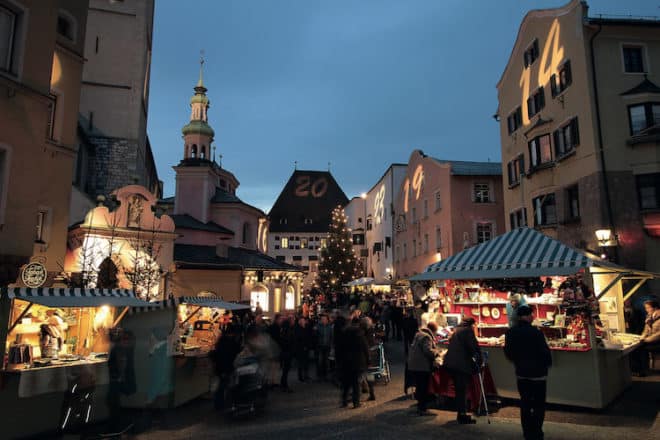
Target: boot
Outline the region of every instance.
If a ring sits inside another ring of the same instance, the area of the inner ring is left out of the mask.
[[[472,418],[467,414],[458,414],[457,416],[457,420],[458,424],[476,424],[476,420]]]

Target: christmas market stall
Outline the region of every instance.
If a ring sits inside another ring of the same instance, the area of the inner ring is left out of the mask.
[[[3,419],[16,421],[2,426],[3,438],[15,438],[47,433],[69,428],[73,424],[93,423],[108,418],[108,409],[106,403],[109,387],[109,359],[112,347],[110,341],[113,330],[118,326],[130,307],[149,305],[137,298],[128,290],[56,288],[2,288],[0,292],[0,344],[3,348],[3,362],[0,374],[0,405],[3,409]]]
[[[657,274],[624,268],[571,248],[533,229],[519,228],[427,267],[423,273],[413,276],[410,281],[432,288],[438,305],[437,320],[440,325],[456,324],[463,317],[470,316],[476,320],[477,337],[483,350],[488,351],[491,370],[498,395],[507,398],[518,398],[514,368],[504,355],[503,348],[506,331],[515,319],[511,300],[533,307],[535,323],[545,335],[552,352],[553,365],[548,376],[547,402],[602,409],[615,399],[632,382],[628,355],[639,344],[639,336],[625,333],[624,302],[648,280],[658,278]]]
[[[133,308],[123,321],[123,327],[136,335],[136,392],[122,398],[122,406],[132,408],[166,408],[177,407],[209,392],[213,373],[213,366],[209,358],[209,354],[221,332],[221,328],[229,322],[232,313],[248,310],[249,305],[227,302],[215,297],[180,297],[152,303],[144,307]]]

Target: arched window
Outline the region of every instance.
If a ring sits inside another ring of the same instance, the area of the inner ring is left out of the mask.
[[[201,147],[201,151],[200,158],[205,159],[206,159],[206,148],[203,144]]]
[[[242,236],[242,243],[245,245],[249,243],[249,239],[250,227],[248,222],[245,222],[243,225]]]
[[[197,158],[197,145],[195,144],[193,144],[191,150],[191,158]]]

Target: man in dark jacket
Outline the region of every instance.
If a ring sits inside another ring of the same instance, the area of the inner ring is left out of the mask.
[[[418,414],[424,416],[433,414],[427,411],[427,406],[429,398],[428,389],[429,382],[434,362],[439,353],[436,347],[435,336],[438,330],[437,325],[433,322],[429,322],[426,328],[422,328],[415,336],[408,355],[408,368],[414,377],[415,385],[415,393],[418,403]]]
[[[448,350],[444,358],[443,365],[451,375],[454,382],[457,413],[457,420],[459,424],[470,424],[477,423],[467,413],[467,405],[466,398],[467,384],[472,380],[472,376],[477,370],[477,364],[481,362],[481,352],[474,331],[475,320],[472,318],[465,318],[457,328],[449,341]]]
[[[332,345],[333,328],[329,321],[328,315],[323,314],[320,318],[320,321],[317,326],[315,334],[316,338],[317,368],[317,379],[325,381],[327,376],[329,361],[328,359]]]
[[[552,365],[551,353],[542,332],[531,325],[533,320],[532,311],[528,306],[519,306],[517,312],[519,321],[517,326],[507,330],[504,351],[507,358],[514,363],[517,377],[517,385],[521,399],[520,406],[522,428],[525,440],[534,440],[543,439],[544,435],[542,428],[545,414],[546,384],[548,369]]]
[[[354,409],[360,407],[360,378],[366,372],[368,365],[369,351],[366,338],[356,322],[347,326],[342,333],[336,343],[337,358],[338,358],[342,384],[342,407],[346,407],[348,403],[348,394],[350,388],[352,391],[352,400]]]
[[[214,350],[210,353],[210,357],[214,363],[215,368],[215,372],[218,377],[219,381],[215,396],[214,404],[216,409],[223,409],[225,400],[225,390],[229,382],[229,379],[233,370],[233,365],[234,361],[241,349],[238,333],[236,329],[232,327],[228,327],[226,331],[222,333],[216,343]]]
[[[309,370],[309,360],[310,352],[313,348],[314,342],[314,335],[312,327],[309,324],[309,319],[302,317],[298,321],[298,325],[294,328],[295,344],[294,342],[296,356],[296,360],[298,365],[298,380],[301,382],[310,381]]]

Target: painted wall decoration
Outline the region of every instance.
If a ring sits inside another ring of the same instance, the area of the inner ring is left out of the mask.
[[[424,172],[423,167],[420,163],[416,168],[412,178],[412,185],[410,177],[406,179],[404,185],[404,211],[408,212],[411,193],[415,193],[415,200],[419,199],[423,185],[424,179]]]
[[[385,185],[383,184],[378,191],[375,197],[374,204],[374,215],[375,223],[378,224],[382,223],[384,216],[385,201],[386,189]]]
[[[306,175],[297,176],[296,182],[295,195],[298,197],[306,197],[321,198],[326,194],[328,187],[328,182],[325,177],[321,177],[313,181],[312,181],[310,176]]]

